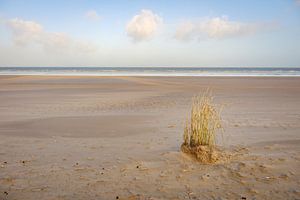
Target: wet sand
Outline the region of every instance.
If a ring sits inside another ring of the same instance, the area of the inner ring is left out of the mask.
[[[169,199],[300,199],[300,78],[287,78],[271,77],[267,78],[249,77],[80,77],[47,76],[0,76],[0,199]],[[218,143],[231,157],[227,160],[211,165],[200,164],[179,151],[182,140],[183,125],[189,112],[192,97],[210,87],[214,93],[216,102],[224,106],[222,115],[224,131],[218,138]]]

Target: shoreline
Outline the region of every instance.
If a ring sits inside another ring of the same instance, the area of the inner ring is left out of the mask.
[[[168,75],[160,74],[162,75],[152,74],[147,75],[143,74],[139,75],[140,74],[133,74],[135,75],[130,74],[126,75],[126,74],[101,74],[102,75],[94,74],[67,74],[63,73],[65,74],[0,74],[0,76],[44,76],[48,77],[46,76],[72,77],[72,76],[77,77],[227,77],[231,78],[238,77],[268,77],[272,78],[279,77],[300,77],[300,75]]]
[[[254,77],[258,76],[263,77],[278,77],[276,76],[285,77],[293,76],[300,77],[300,67],[231,67],[212,67],[214,68],[206,67],[0,67],[0,75],[31,75],[62,76],[62,75],[67,76],[130,76],[153,77],[157,76],[162,77],[221,77],[225,76],[226,77]]]

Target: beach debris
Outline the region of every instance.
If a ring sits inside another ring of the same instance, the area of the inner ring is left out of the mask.
[[[252,188],[251,188],[248,190],[250,194],[258,194],[258,191]]]
[[[186,169],[182,169],[182,172],[188,172],[190,170]]]
[[[186,185],[185,184],[186,193],[189,199],[195,199],[193,197],[194,193],[192,192],[190,187]]]
[[[174,125],[169,125],[168,128],[174,128],[176,126]]]
[[[32,188],[31,191],[34,192],[38,192],[42,191],[46,189],[46,187],[41,187],[43,188]]]
[[[159,176],[163,178],[163,177],[167,177],[167,172],[165,171],[161,171],[159,175]]]
[[[121,168],[120,171],[120,172],[124,172],[128,169],[124,167],[125,168]]]
[[[203,175],[198,178],[201,180],[209,180],[210,179],[210,175],[208,174],[204,175],[206,174]]]
[[[116,199],[119,199],[119,196],[116,196]]]
[[[103,175],[105,173],[103,171],[99,174]],[[104,166],[103,168],[102,166],[102,170],[105,170]]]
[[[77,171],[88,172],[95,172],[95,169],[88,167],[77,167],[73,170]]]
[[[138,177],[134,177],[133,180],[136,181],[140,181],[142,179]]]
[[[6,191],[3,192],[5,193],[3,194],[8,195],[8,192]]]
[[[242,200],[246,200],[247,198],[243,196],[241,198]]]
[[[94,160],[94,158],[92,157],[87,157],[87,160]]]
[[[296,174],[292,171],[287,172],[291,175],[295,175]]]
[[[181,179],[182,179],[183,176],[181,175],[177,175],[176,178],[177,181]]]
[[[277,178],[273,177],[266,176],[266,177],[261,178],[261,180],[267,182],[273,181]]]
[[[31,161],[29,160],[21,160],[20,162],[24,165],[29,162]]]

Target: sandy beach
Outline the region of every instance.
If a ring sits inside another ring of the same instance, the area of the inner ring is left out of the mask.
[[[143,77],[18,76],[0,76],[0,200],[25,199],[61,200],[88,199],[218,199],[300,199],[300,78],[290,77]],[[209,86],[213,92],[217,103],[223,106],[222,117],[224,132],[218,135],[218,145],[231,157],[214,164],[206,165],[197,162],[180,151],[185,120],[190,111],[192,97],[206,90]]]

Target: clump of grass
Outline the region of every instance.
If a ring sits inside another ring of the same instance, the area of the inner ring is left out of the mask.
[[[182,151],[193,155],[200,161],[206,163],[216,162],[217,158],[217,153],[215,149],[216,141],[215,142],[216,131],[221,128],[221,124],[220,109],[215,105],[213,101],[213,97],[209,89],[200,96],[197,96],[193,98],[191,113],[190,119],[187,120],[184,130],[184,134],[183,137],[184,141],[181,147]]]

